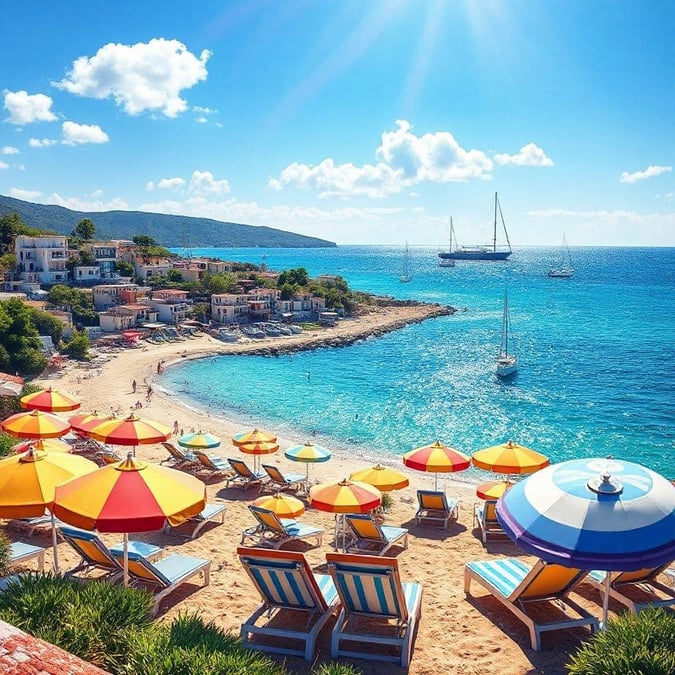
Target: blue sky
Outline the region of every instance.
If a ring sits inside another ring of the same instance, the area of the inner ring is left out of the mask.
[[[570,245],[675,245],[675,49],[672,37],[673,2],[609,0],[319,0],[86,1],[50,2],[2,2],[0,86],[0,194],[80,210],[139,210],[197,216],[275,227],[344,243],[446,245],[450,215],[460,244],[484,243],[490,235],[494,191],[498,193],[513,245],[559,245],[565,232]]]

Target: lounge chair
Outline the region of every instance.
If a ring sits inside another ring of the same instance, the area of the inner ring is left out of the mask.
[[[163,460],[159,461],[161,465],[167,462],[171,462],[175,465],[179,465],[185,463],[197,462],[198,460],[197,456],[190,452],[183,452],[182,449],[170,442],[165,441],[160,444],[169,452],[169,456]]]
[[[27,536],[33,536],[36,532],[38,530],[42,528],[51,528],[52,523],[52,519],[51,515],[46,513],[41,516],[38,516],[30,518],[23,518],[11,519],[10,523],[11,525],[26,531]],[[60,521],[56,520],[58,525]]]
[[[63,538],[79,555],[81,559],[79,564],[65,571],[64,576],[78,576],[80,572],[87,574],[95,569],[105,573],[98,578],[107,578],[114,581],[121,576],[123,571],[121,566],[113,555],[114,550],[122,550],[122,543],[111,551],[101,540],[96,533],[61,525],[59,530]],[[163,552],[162,548],[148,543],[137,541],[128,541],[128,551],[142,554],[151,558],[156,558]]]
[[[460,500],[454,499],[448,499],[443,491],[417,490],[417,497],[419,507],[415,515],[415,523],[419,526],[422,521],[433,521],[442,523],[444,529],[448,529],[448,523],[452,520],[457,520],[458,516]]]
[[[282,474],[281,470],[275,465],[262,464],[262,468],[267,475],[269,479],[266,485],[272,487],[276,490],[292,490],[297,491],[305,488],[306,475],[302,474]]]
[[[258,522],[257,526],[245,529],[242,533],[241,544],[243,544],[248,540],[259,546],[270,546],[277,549],[289,541],[315,537],[317,546],[321,545],[323,533],[322,529],[290,519],[280,519],[273,511],[252,505],[248,505],[249,509]]]
[[[178,587],[200,573],[204,576],[204,586],[209,586],[211,561],[177,554],[171,554],[153,563],[138,552],[128,551],[128,570],[130,579],[133,585],[142,587],[149,586],[154,589],[154,604],[152,615],[156,615],[161,601]],[[113,549],[113,554],[117,563],[121,566],[123,565],[123,555],[121,550]]]
[[[516,558],[506,558],[480,562],[470,562],[465,565],[465,594],[470,595],[470,585],[472,580],[479,583],[527,625],[529,630],[532,648],[538,652],[541,647],[541,632],[564,629],[572,627],[589,625],[591,633],[599,629],[599,621],[567,596],[571,589],[587,575],[588,571],[565,567],[539,560],[533,567]],[[557,602],[560,609],[570,609],[581,618],[571,618],[566,613],[564,618],[547,623],[538,623],[527,611],[528,604]]]
[[[370,552],[382,556],[395,544],[400,542],[405,550],[408,546],[408,530],[403,528],[380,525],[369,515],[355,514],[346,514],[345,521],[353,535],[352,542],[348,545],[346,550],[350,552]]]
[[[206,469],[211,472],[211,476],[216,475],[224,476],[230,473],[230,467],[220,458],[215,456],[211,456],[196,450],[195,455],[200,464],[202,469]]]
[[[263,604],[241,625],[241,636],[245,647],[264,651],[302,656],[309,662],[313,657],[317,635],[338,605],[338,595],[330,575],[314,574],[302,553],[290,551],[273,551],[266,549],[238,547],[237,552],[246,571],[261,597]],[[267,637],[276,639],[276,644],[269,644],[253,637]],[[255,623],[263,616],[268,620],[260,626]],[[298,614],[303,617],[303,621],[293,620]],[[292,643],[300,641],[299,649]]]
[[[627,572],[615,572],[591,571],[586,580],[598,589],[604,594],[606,587],[606,575],[610,573],[610,581],[609,592],[611,597],[629,608],[631,612],[636,613],[646,608],[675,605],[675,590],[658,581],[656,577],[666,571],[667,565],[656,567]],[[638,600],[634,599],[631,589],[637,589],[642,592],[642,598]],[[665,595],[665,598],[657,594],[656,589]]]
[[[487,501],[475,504],[473,520],[474,528],[479,525],[481,532],[481,537],[483,545],[487,544],[488,538],[501,537],[507,536],[498,520],[496,514],[496,500],[485,500]]]
[[[342,608],[332,633],[331,655],[335,657],[343,656],[396,662],[405,668],[409,666],[414,638],[421,614],[422,586],[417,582],[401,582],[396,559],[337,553],[327,553],[328,568],[341,600]],[[374,653],[371,648],[374,644],[393,646],[400,650],[400,656],[389,653]],[[365,651],[352,651],[344,642],[365,646]],[[365,633],[368,628],[374,629]]]
[[[28,562],[29,560],[36,559],[39,572],[44,570],[45,554],[45,548],[21,542],[11,542],[10,547],[9,564],[15,564]]]
[[[194,540],[199,533],[208,522],[216,522],[219,520],[221,524],[224,522],[226,507],[224,504],[208,503],[200,513],[188,519],[185,523],[192,523],[196,525],[189,538]],[[173,528],[167,523],[164,529],[164,533],[172,533]],[[182,524],[177,527],[182,527]]]
[[[233,458],[228,458],[227,461],[234,473],[227,479],[226,488],[232,484],[241,487],[246,490],[252,486],[256,486],[261,487],[263,483],[267,478],[267,474],[263,472],[254,472],[248,466],[245,461]]]

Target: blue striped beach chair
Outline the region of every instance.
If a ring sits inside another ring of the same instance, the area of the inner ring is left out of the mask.
[[[242,533],[241,545],[250,539],[255,545],[262,546],[268,545],[277,549],[287,542],[312,537],[316,538],[316,546],[320,546],[322,542],[323,530],[314,526],[302,523],[298,521],[289,519],[280,519],[273,511],[260,507],[249,505],[249,509],[258,522],[257,526],[245,529]]]
[[[413,642],[421,614],[422,586],[417,582],[401,582],[396,559],[340,553],[327,553],[328,568],[342,604],[342,609],[332,633],[331,653],[333,657],[343,656],[395,662],[406,668],[410,664]],[[381,645],[387,647],[386,651],[374,653],[371,645]],[[354,651],[342,643],[364,646],[363,651]],[[366,633],[367,628],[374,629]]]
[[[400,544],[404,550],[408,548],[408,530],[404,528],[380,525],[368,514],[345,514],[345,521],[354,536],[347,548],[347,552],[370,552],[382,556],[395,544]]]
[[[610,575],[609,593],[611,597],[629,608],[631,612],[636,613],[646,608],[675,605],[675,589],[669,587],[657,580],[658,575],[665,572],[668,577],[667,566],[665,565],[628,572],[615,572],[591,571],[586,579],[604,594],[606,587],[606,575]],[[657,591],[661,592],[660,596]]]
[[[588,571],[565,567],[539,560],[533,567],[516,558],[506,558],[480,562],[470,562],[465,565],[465,594],[469,596],[471,580],[476,581],[527,625],[530,633],[532,649],[539,651],[541,647],[541,632],[588,625],[592,633],[598,629],[599,621],[567,596],[574,586],[586,577]],[[548,623],[539,623],[527,611],[528,605],[553,602],[557,603],[559,611],[566,609],[575,612],[579,618],[572,618],[565,612],[564,617]]]
[[[246,647],[263,651],[302,656],[308,661],[312,661],[317,635],[337,607],[339,598],[330,576],[313,573],[304,555],[299,552],[240,547],[236,550],[248,575],[261,597],[263,604],[241,625],[241,637]],[[264,624],[255,625],[262,616],[265,620]],[[296,615],[301,616],[305,621],[299,621]]]

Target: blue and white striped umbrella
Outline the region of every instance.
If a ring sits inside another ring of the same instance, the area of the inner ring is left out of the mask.
[[[512,487],[499,501],[496,508],[498,519],[507,533],[522,549],[547,561],[569,567],[610,571],[630,571],[657,566],[675,560],[675,487],[662,476],[638,464],[614,459],[582,459],[555,464],[539,471]]]

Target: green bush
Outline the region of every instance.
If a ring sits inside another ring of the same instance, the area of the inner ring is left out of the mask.
[[[675,671],[675,615],[660,608],[651,608],[637,614],[625,613],[616,619],[609,621],[606,629],[596,634],[577,651],[567,666],[569,675],[603,675],[610,674],[633,675],[672,675]]]
[[[9,570],[10,546],[10,541],[6,535],[2,532],[0,532],[0,577],[6,576]]]
[[[0,618],[33,635],[58,646],[85,660],[112,672],[118,672],[121,664],[128,661],[131,639],[135,633],[142,632],[152,624],[150,614],[153,604],[152,597],[149,593],[97,581],[85,583],[72,579],[47,574],[20,577],[18,581],[9,584],[7,590],[0,594]]]
[[[337,663],[325,663],[319,665],[312,670],[312,675],[361,675],[362,671],[349,664]]]

